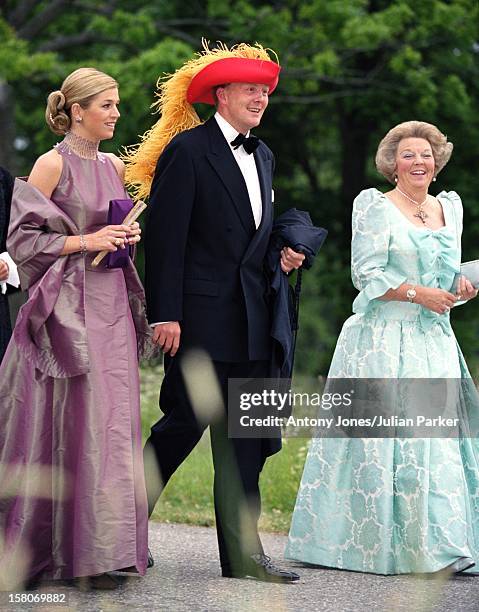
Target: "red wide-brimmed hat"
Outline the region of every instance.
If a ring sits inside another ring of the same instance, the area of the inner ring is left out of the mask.
[[[203,68],[199,73],[194,76],[187,90],[187,100],[190,104],[199,102],[212,105],[216,103],[214,96],[214,88],[220,85],[235,82],[254,83],[268,85],[270,95],[278,85],[280,65],[270,60],[231,57],[229,58],[219,59]]]
[[[214,105],[215,101],[213,95],[215,87],[233,82],[243,82],[269,85],[269,93],[273,92],[277,85],[281,68],[278,62],[271,59],[270,53],[277,59],[275,52],[264,48],[259,44],[251,45],[242,43],[229,48],[220,42],[216,48],[210,49],[207,42],[203,40],[203,50],[179,68],[171,75],[167,75],[158,81],[157,101],[153,106],[162,115],[155,125],[143,135],[140,144],[128,148],[122,157],[126,163],[126,181],[135,199],[145,199],[149,194],[158,158],[172,138],[179,133],[199,125],[201,121],[192,104],[199,102]]]

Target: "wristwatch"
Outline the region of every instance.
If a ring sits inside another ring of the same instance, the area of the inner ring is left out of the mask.
[[[409,288],[406,293],[407,300],[411,303],[413,303],[415,298],[416,298],[417,293],[415,287],[411,287],[413,288]]]

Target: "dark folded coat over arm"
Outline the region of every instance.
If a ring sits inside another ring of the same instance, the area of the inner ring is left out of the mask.
[[[294,355],[294,330],[296,323],[296,305],[292,296],[287,275],[281,270],[280,261],[281,250],[286,246],[304,254],[305,258],[302,268],[309,269],[327,236],[327,229],[313,226],[309,213],[294,208],[285,212],[275,220],[266,259],[266,265],[270,280],[270,285],[272,296],[272,316],[271,335],[274,340],[272,367],[272,375],[287,378],[291,377]]]

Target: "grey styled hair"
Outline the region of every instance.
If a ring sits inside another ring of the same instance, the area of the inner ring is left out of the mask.
[[[389,180],[393,184],[395,183],[396,169],[396,158],[398,146],[401,140],[408,138],[421,138],[428,141],[432,150],[435,163],[435,176],[445,167],[451,156],[453,148],[453,144],[447,140],[447,136],[443,134],[437,127],[429,123],[418,121],[409,121],[398,124],[387,133],[379,144],[375,160],[377,170]]]

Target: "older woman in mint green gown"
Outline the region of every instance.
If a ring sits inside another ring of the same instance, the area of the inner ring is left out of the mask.
[[[353,202],[352,275],[354,285],[360,292],[353,304],[354,315],[346,321],[340,334],[329,372],[329,378],[466,378],[470,376],[450,323],[450,310],[453,305],[475,297],[477,293],[468,280],[462,277],[456,293],[449,292],[460,266],[463,213],[460,197],[454,192],[442,192],[435,198],[427,193],[429,185],[448,160],[453,147],[434,126],[420,122],[407,122],[393,128],[381,142],[376,160],[379,169],[396,187],[385,195],[375,188],[362,191]],[[479,560],[479,501],[478,440],[471,438],[389,438],[313,439],[308,454],[293,516],[286,553],[287,558],[330,567],[382,574],[471,570]]]

